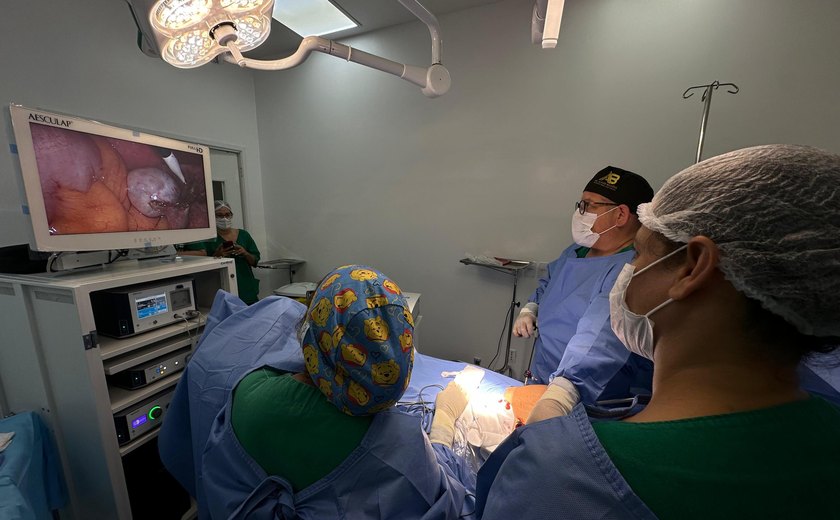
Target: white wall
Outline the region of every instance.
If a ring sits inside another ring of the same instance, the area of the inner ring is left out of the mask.
[[[714,97],[704,157],[757,143],[796,142],[839,151],[840,106],[835,93],[840,82],[839,35],[834,24],[840,19],[840,3],[828,1],[744,0],[592,0],[567,2],[558,49],[546,52],[529,44],[530,0],[509,0],[443,16],[444,62],[453,74],[453,89],[444,97],[429,101],[410,85],[395,78],[320,54],[292,72],[255,74],[269,246],[289,248],[308,260],[305,278],[316,280],[334,265],[364,261],[384,269],[407,290],[422,292],[424,351],[443,357],[469,359],[478,354],[487,362],[495,349],[509,297],[509,278],[457,263],[466,252],[549,261],[569,242],[570,214],[584,184],[596,170],[611,163],[646,175],[657,189],[668,176],[693,162],[702,107],[699,96],[684,101],[680,95],[687,87],[717,80],[738,83],[742,92],[735,96],[718,91]],[[420,23],[413,23],[349,40],[356,48],[423,65],[429,58],[428,34]],[[527,279],[523,299],[535,285]]]
[[[333,266],[347,262],[368,262],[390,273],[407,290],[422,292],[424,350],[446,358],[492,357],[509,299],[510,278],[457,263],[466,252],[549,261],[569,242],[569,216],[582,187],[594,171],[610,163],[648,175],[655,187],[693,160],[702,105],[697,96],[687,101],[680,97],[686,87],[715,80],[735,82],[743,89],[739,95],[715,94],[705,155],[758,143],[795,141],[839,151],[840,108],[834,93],[840,82],[836,20],[840,19],[840,3],[827,0],[579,0],[567,2],[558,49],[546,52],[529,44],[530,0],[513,0],[442,16],[445,62],[454,76],[452,92],[432,101],[401,80],[320,54],[293,71],[249,73],[230,66],[211,65],[187,72],[145,56],[136,48],[133,22],[124,1],[64,2],[33,0],[3,3],[0,103],[21,103],[244,150],[244,196],[250,229],[267,259],[297,253],[309,261],[300,279],[316,279]],[[425,65],[429,58],[428,33],[420,23],[412,23],[349,40],[354,46],[398,60]],[[27,241],[9,149],[9,126],[3,119],[0,152],[0,246]],[[524,299],[536,283],[531,277],[519,291]],[[515,342],[523,357],[526,342]]]
[[[211,65],[193,70],[179,70],[142,53],[136,45],[136,30],[129,8],[123,0],[87,0],[83,2],[29,0],[25,2],[4,2],[0,25],[3,41],[0,56],[0,104],[4,104],[0,139],[0,246],[28,242],[27,225],[21,214],[17,180],[7,143],[12,140],[7,107],[10,102],[76,115],[235,149],[243,150],[245,177],[243,189],[249,213],[249,229],[260,244],[264,244],[264,218],[253,82],[251,75],[230,66]]]

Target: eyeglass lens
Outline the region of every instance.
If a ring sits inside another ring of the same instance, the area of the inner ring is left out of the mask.
[[[581,215],[585,214],[588,207],[591,206],[617,206],[620,204],[605,202],[591,202],[580,200],[575,203],[575,207]]]

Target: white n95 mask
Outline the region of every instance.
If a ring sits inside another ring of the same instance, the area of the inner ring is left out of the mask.
[[[597,241],[601,235],[616,227],[615,225],[600,233],[592,231],[592,227],[597,219],[601,216],[605,215],[618,208],[618,205],[612,209],[600,215],[587,212],[581,215],[579,211],[574,210],[572,218],[572,234],[574,242],[579,245],[585,247],[592,247]]]
[[[230,229],[232,226],[232,219],[230,218],[216,218],[216,227],[219,229],[224,229],[222,230]]]
[[[653,329],[653,323],[650,316],[672,302],[671,297],[642,316],[634,313],[626,306],[626,291],[633,277],[637,276],[688,246],[684,245],[665,256],[655,261],[634,274],[635,266],[629,263],[625,264],[609,294],[611,328],[617,337],[629,351],[653,361],[654,346]]]

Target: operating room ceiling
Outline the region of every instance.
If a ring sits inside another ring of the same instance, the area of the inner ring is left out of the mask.
[[[414,16],[396,0],[331,0],[333,4],[358,23],[359,27],[324,36],[330,39],[339,40],[347,37],[417,20]],[[291,53],[297,48],[303,35],[298,35],[277,21],[272,19],[272,28],[268,40],[256,49],[247,53],[248,58],[269,59],[282,57]],[[134,15],[141,33],[145,37],[138,42],[145,53],[159,56],[147,19],[148,14],[155,0],[126,0]],[[420,0],[421,4],[436,16],[470,8],[499,2],[501,0]],[[445,30],[442,38],[446,41]]]

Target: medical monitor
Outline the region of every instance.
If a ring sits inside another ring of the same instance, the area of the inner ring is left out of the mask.
[[[109,125],[86,119],[12,105],[10,111],[25,196],[23,211],[30,217],[32,233],[30,248],[40,251],[85,251],[148,248],[208,239],[216,236],[213,208],[209,153],[207,146],[177,140]]]

